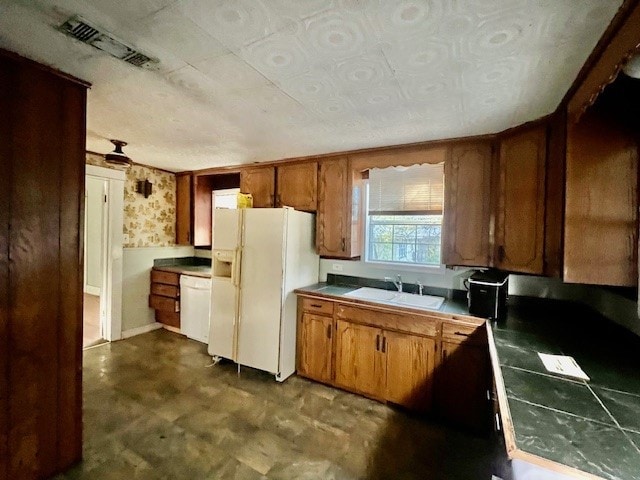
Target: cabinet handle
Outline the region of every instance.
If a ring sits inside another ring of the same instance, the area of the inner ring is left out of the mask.
[[[331,339],[331,335],[332,327],[333,326],[329,325],[327,327],[327,336],[330,340]]]
[[[377,335],[376,338],[376,351],[379,351],[380,349],[380,335]]]
[[[341,240],[341,249],[344,253],[346,250],[346,241],[344,237]]]
[[[311,307],[318,308],[322,308],[322,305],[318,304],[310,304]]]
[[[504,259],[505,255],[505,250],[504,246],[500,245],[498,248],[498,259],[501,263]]]
[[[453,333],[455,334],[453,335],[468,337],[471,335],[463,332],[457,331]]]
[[[382,338],[382,353],[385,353],[386,351],[386,338],[384,335]]]

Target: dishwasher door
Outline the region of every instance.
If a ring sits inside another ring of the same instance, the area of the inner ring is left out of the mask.
[[[180,304],[181,302],[180,314],[181,332],[189,338],[208,344],[211,294],[211,279],[207,278],[185,275],[181,275],[180,280]]]

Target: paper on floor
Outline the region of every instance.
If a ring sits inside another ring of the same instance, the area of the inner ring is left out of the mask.
[[[537,352],[546,369],[550,372],[575,378],[583,380],[589,381],[590,379],[577,363],[573,357],[560,355],[552,355]]]

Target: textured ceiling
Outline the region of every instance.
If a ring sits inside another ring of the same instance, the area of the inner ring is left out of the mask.
[[[108,138],[121,138],[131,144],[124,150],[136,161],[178,171],[354,149],[496,132],[553,112],[620,5],[622,0],[145,0],[126,2],[118,0],[0,0],[0,46],[53,66],[94,83],[89,93],[87,149],[102,152],[111,150]],[[65,36],[53,28],[75,13],[161,61],[156,71],[139,69]]]

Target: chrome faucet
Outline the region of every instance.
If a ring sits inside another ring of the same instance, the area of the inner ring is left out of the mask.
[[[424,286],[420,280],[417,280],[418,289],[419,291],[419,295],[422,296],[423,294],[423,290]]]
[[[397,275],[397,280],[394,280],[390,277],[385,277],[384,280],[390,282],[392,282],[396,287],[398,291],[398,292],[402,292],[403,285],[401,275]]]

